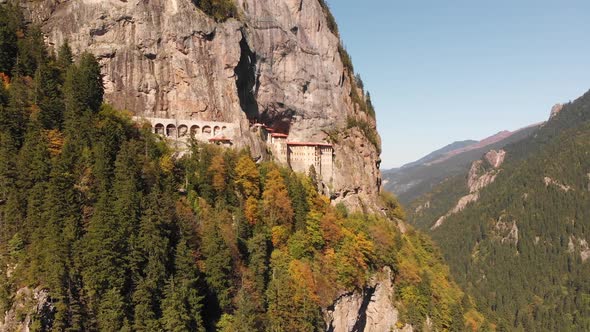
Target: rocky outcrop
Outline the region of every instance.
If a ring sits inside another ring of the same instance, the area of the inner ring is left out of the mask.
[[[240,134],[235,144],[239,147],[249,146],[255,155],[265,155],[265,147],[249,129],[251,122],[261,122],[289,135],[289,139],[295,141],[330,141],[328,134],[339,139],[335,143],[335,169],[330,191],[335,199],[354,207],[371,204],[378,192],[380,183],[378,138],[369,139],[364,131],[346,127],[349,119],[366,124],[375,131],[375,120],[361,109],[350,97],[357,88],[356,83],[343,64],[339,50],[339,37],[330,30],[323,7],[318,0],[235,0],[239,19],[230,19],[222,23],[213,20],[198,9],[191,0],[122,1],[118,0],[30,0],[22,2],[32,20],[41,23],[50,45],[59,46],[67,39],[75,52],[90,51],[98,57],[102,67],[107,100],[117,108],[128,109],[138,116],[230,122],[239,124]]]
[[[543,178],[543,181],[546,187],[553,186],[558,189],[564,192],[570,192],[568,191],[573,190],[570,186],[566,185],[565,185],[556,180],[546,176],[546,177]]]
[[[8,331],[29,332],[32,326],[33,320],[37,321],[35,325],[39,328],[43,326],[52,314],[54,310],[53,305],[50,300],[48,290],[37,288],[33,290],[27,287],[18,289],[15,295],[12,306],[4,315],[4,321],[0,321],[0,331]]]
[[[357,291],[340,296],[325,312],[325,318],[328,326],[327,332],[368,332],[399,331],[408,332],[413,331],[412,326],[406,325],[400,330],[397,326],[399,314],[392,301],[393,292],[392,273],[389,268],[384,268],[382,277],[375,278],[361,291]]]
[[[505,244],[518,244],[519,236],[519,231],[516,220],[511,220],[506,216],[501,216],[495,223],[492,231],[495,237],[500,243]]]
[[[499,172],[498,169],[503,164],[506,154],[505,150],[491,150],[485,154],[483,160],[478,160],[472,163],[472,165],[468,174],[468,181],[467,185],[470,193],[476,193],[487,186],[494,181]]]
[[[469,194],[461,197],[453,209],[437,219],[431,228],[433,230],[441,226],[448,217],[462,211],[470,204],[478,201],[479,197],[479,192],[490,184],[494,182],[506,157],[506,151],[502,150],[492,150],[486,153],[482,159],[473,162],[467,176],[467,189],[469,190]]]
[[[506,151],[501,149],[502,150],[495,151],[497,150],[492,150],[488,152],[484,155],[485,160],[494,168],[496,169],[500,167],[503,163],[505,159],[506,155]]]
[[[582,262],[586,262],[590,257],[590,246],[585,238],[577,238],[576,236],[570,235],[568,243],[568,252],[571,254],[578,252],[582,261]]]
[[[564,105],[559,103],[555,105],[554,105],[551,110],[550,114],[550,118],[548,119],[552,119],[553,118],[560,113],[563,109]]]

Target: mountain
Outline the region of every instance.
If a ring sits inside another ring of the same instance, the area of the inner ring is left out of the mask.
[[[379,192],[378,151],[380,145],[369,95],[356,86],[361,84],[336,37],[336,26],[324,1],[113,1],[0,1],[0,185],[0,331],[337,331],[489,330],[491,325],[452,279],[438,249],[428,237],[406,224],[402,207],[391,194]],[[305,84],[311,102],[329,106],[325,109],[308,108],[292,109],[279,122],[280,109],[264,110],[260,116],[249,112],[271,99],[293,108],[297,97],[284,84],[291,61],[305,63],[310,55],[318,63],[314,74],[299,70],[296,77],[318,79]],[[197,96],[182,97],[182,92],[200,91],[206,107],[196,119],[180,117],[179,104],[198,101]],[[255,61],[256,87],[242,86],[242,69]],[[330,121],[334,125],[321,125],[333,102],[343,107]],[[322,81],[322,73],[340,68],[338,84]],[[295,162],[314,161],[320,152],[320,168],[296,169]],[[282,49],[274,60],[247,51],[264,52],[266,47]],[[326,180],[323,166],[333,166],[336,178]],[[322,52],[307,47],[320,34]],[[292,149],[292,160],[281,161],[283,148]],[[340,195],[335,189],[344,180],[352,184]],[[315,17],[312,28],[304,20]],[[255,89],[277,89],[272,94]],[[282,75],[274,77],[269,65]],[[67,37],[70,42],[51,45]]]
[[[252,124],[260,123],[289,136],[289,141],[331,143],[334,147],[334,166],[332,180],[325,183],[326,193],[338,201],[356,207],[370,207],[377,197],[381,180],[379,169],[380,140],[370,100],[357,82],[351,61],[340,41],[336,23],[323,0],[202,0],[106,1],[84,0],[77,1],[31,0],[21,2],[29,19],[40,25],[49,44],[58,47],[67,40],[75,55],[87,50],[98,58],[103,76],[106,100],[116,108],[130,110],[134,115],[148,118],[224,122],[238,129],[232,135],[234,147],[249,148],[254,156],[269,160],[267,145],[252,128]]]
[[[478,142],[473,140],[466,140],[464,141],[460,141],[454,142],[442,148],[430,153],[422,158],[416,161],[406,164],[401,167],[403,169],[428,163],[433,162],[452,152],[465,147],[471,146]]]
[[[550,120],[533,131],[531,135],[498,151],[489,151],[482,159],[473,162],[467,175],[460,175],[447,179],[430,191],[414,201],[409,208],[409,219],[415,226],[428,232],[441,248],[453,274],[474,298],[485,315],[496,321],[498,329],[521,331],[590,331],[590,307],[588,302],[590,263],[589,231],[590,227],[590,125],[590,91],[573,102],[553,108]]]
[[[473,141],[469,140],[453,143],[426,156],[417,161],[407,164],[396,170],[384,171],[383,176],[384,189],[394,193],[403,204],[410,204],[413,200],[430,191],[438,184],[448,178],[461,174],[467,174],[472,162],[480,158],[483,154],[492,149],[500,149],[506,145],[520,140],[529,136],[540,125],[536,124],[513,132],[503,131],[480,141]]]

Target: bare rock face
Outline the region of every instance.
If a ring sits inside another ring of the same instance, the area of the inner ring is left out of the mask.
[[[380,279],[375,278],[370,285],[361,291],[356,291],[352,293],[343,295],[335,301],[334,305],[329,308],[326,312],[327,331],[334,332],[367,332],[400,331],[409,332],[413,331],[412,326],[406,325],[401,330],[396,327],[399,313],[392,303],[393,287],[391,271],[388,267],[383,270],[384,275]]]
[[[101,63],[108,102],[118,108],[131,110],[137,116],[231,122],[239,124],[241,134],[235,143],[239,147],[250,146],[254,154],[263,155],[264,149],[248,129],[252,122],[261,122],[288,134],[290,141],[332,142],[335,149],[334,177],[329,191],[336,201],[341,201],[352,207],[371,205],[379,191],[380,181],[378,142],[371,143],[358,128],[347,128],[347,120],[351,118],[366,123],[375,131],[375,120],[363,112],[351,99],[351,91],[358,88],[341,61],[338,38],[328,27],[324,11],[318,0],[235,0],[240,19],[230,19],[223,23],[216,22],[198,9],[191,0],[75,0],[22,0],[32,21],[42,24],[48,43],[56,47],[68,40],[75,53],[89,51],[96,55]],[[328,132],[339,139],[333,142],[328,137]]]
[[[546,187],[553,186],[560,190],[564,192],[568,192],[571,190],[573,190],[573,188],[567,185],[563,184],[556,180],[549,177],[545,177],[544,176],[543,181]]]
[[[518,244],[519,236],[519,231],[516,220],[512,220],[507,216],[503,215],[497,220],[492,231],[496,238],[503,244]]]
[[[467,188],[470,193],[460,198],[455,207],[437,219],[431,228],[433,230],[441,226],[448,217],[462,211],[470,204],[479,201],[479,191],[494,182],[506,157],[506,152],[503,150],[491,150],[485,154],[483,158],[473,162],[467,176]]]
[[[570,254],[574,254],[577,252],[579,252],[580,257],[583,263],[584,262],[585,263],[589,258],[590,260],[590,246],[585,238],[577,238],[576,236],[570,235],[568,245],[568,251]]]
[[[10,331],[29,332],[31,323],[34,315],[35,315],[37,320],[43,320],[50,316],[54,309],[54,307],[50,300],[48,291],[40,288],[32,289],[26,287],[18,289],[14,297],[14,301],[11,308],[5,313],[4,321],[0,321],[0,331]]]
[[[495,150],[491,150],[484,155],[485,160],[494,168],[497,169],[502,165],[505,159],[506,154],[506,150],[501,149],[497,151]]]
[[[559,103],[552,107],[550,115],[550,119],[551,119],[561,112],[562,109],[563,111],[563,104],[559,104]]]

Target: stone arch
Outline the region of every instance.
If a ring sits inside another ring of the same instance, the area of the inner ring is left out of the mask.
[[[217,135],[221,132],[221,128],[219,126],[215,126],[214,129],[213,135]]]
[[[159,123],[157,123],[154,128],[154,132],[159,135],[165,135],[165,128],[163,124]]]
[[[211,135],[211,127],[207,125],[204,125],[202,129],[202,133],[205,134]]]
[[[197,125],[192,125],[190,129],[190,133],[191,137],[195,137],[199,135],[200,135],[200,127]]]
[[[185,125],[180,125],[178,128],[178,137],[186,137],[188,133],[188,127]]]
[[[227,127],[226,126],[222,126],[221,131],[224,132],[226,131]]]
[[[175,125],[174,124],[170,124],[166,126],[166,136],[169,137],[176,137],[177,133],[177,130]]]

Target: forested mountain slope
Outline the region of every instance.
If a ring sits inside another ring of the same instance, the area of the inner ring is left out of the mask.
[[[506,159],[496,170],[486,161],[479,162],[476,177],[491,173],[494,178],[478,188],[476,200],[469,203],[461,210],[448,214],[460,198],[471,193],[467,186],[468,178],[463,176],[450,179],[416,201],[412,207],[411,222],[425,230],[430,230],[432,236],[442,249],[455,277],[477,301],[480,310],[497,321],[500,330],[535,331],[590,331],[590,259],[590,143],[590,92],[575,101],[565,105],[560,113],[555,115],[529,138],[505,147]],[[438,227],[432,228],[442,215],[447,216]]]
[[[92,54],[82,53],[75,62],[68,44],[61,45],[56,56],[46,50],[40,30],[25,25],[16,6],[0,6],[0,148],[0,330],[65,331],[332,331],[432,330],[446,331],[483,330],[491,327],[450,277],[439,252],[428,238],[406,226],[401,231],[403,212],[393,197],[384,195],[379,203],[384,213],[377,215],[348,211],[344,205],[331,206],[329,199],[319,194],[316,180],[269,162],[255,163],[248,150],[224,149],[214,145],[194,143],[183,156],[149,128],[131,120],[130,114],[103,103],[104,89],[99,63]],[[391,311],[382,313],[365,310],[376,302]],[[393,283],[375,302],[372,294]],[[340,305],[353,302],[360,298],[360,308]],[[376,313],[389,319],[377,321],[371,319]]]

